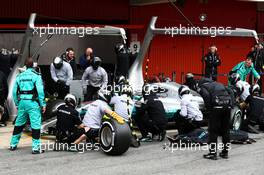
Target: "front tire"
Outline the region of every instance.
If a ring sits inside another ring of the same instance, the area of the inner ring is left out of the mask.
[[[101,149],[107,154],[112,155],[120,155],[124,153],[129,149],[131,141],[131,131],[129,126],[126,122],[123,124],[118,123],[117,121],[111,118],[104,120],[103,122],[99,133]]]
[[[46,111],[43,117],[43,121],[49,120],[50,119],[56,116],[57,108],[62,105],[65,104],[64,100],[58,99],[50,102],[47,102]]]
[[[263,114],[260,118],[259,125],[259,129],[262,131],[264,131],[264,117]]]

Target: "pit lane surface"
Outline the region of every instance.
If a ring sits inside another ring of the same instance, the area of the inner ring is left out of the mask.
[[[161,143],[157,142],[149,143],[143,143],[140,148],[130,148],[123,156],[108,156],[100,151],[85,151],[84,153],[47,151],[43,154],[39,155],[31,155],[31,146],[23,144],[16,152],[11,152],[4,146],[0,147],[0,174],[6,174],[10,175],[15,174],[68,174],[114,174],[118,175],[141,174],[195,174],[193,175],[202,174],[212,174],[216,175],[220,174],[245,175],[251,174],[256,175],[264,175],[264,133],[250,136],[257,139],[257,143],[249,145],[232,145],[232,149],[230,153],[230,159],[226,160],[220,159],[216,161],[205,160],[201,156],[208,152],[204,150],[199,151],[191,150],[176,150],[172,152],[170,148],[164,149],[164,144],[169,142],[167,140]],[[24,136],[24,141],[28,141],[31,139]],[[4,136],[2,128],[0,129],[0,134]],[[1,135],[0,146],[2,141]]]

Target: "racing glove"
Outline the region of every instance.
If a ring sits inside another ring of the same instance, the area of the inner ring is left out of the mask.
[[[118,123],[123,124],[125,123],[124,119],[115,112],[114,111],[109,115],[116,120],[117,120]]]

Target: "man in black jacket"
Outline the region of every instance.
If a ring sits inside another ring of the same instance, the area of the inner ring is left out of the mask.
[[[230,139],[229,126],[231,108],[234,104],[234,96],[231,90],[230,90],[222,84],[211,80],[206,81],[206,79],[202,79],[199,85],[199,89],[198,91],[204,100],[205,106],[209,113],[209,125],[208,129],[209,133],[209,143],[210,147],[209,150],[209,154],[204,155],[204,158],[208,159],[217,160],[217,151],[218,147],[217,140],[218,136],[222,136],[223,147],[218,149],[223,149],[219,156],[226,159],[228,158],[228,152],[230,148]]]
[[[257,49],[255,51],[255,63],[256,71],[261,75],[264,71],[264,54],[263,43],[259,43]],[[260,76],[260,80],[259,78],[258,83],[260,87],[261,93],[262,91],[262,76]]]
[[[218,66],[222,65],[221,64],[221,61],[219,56],[217,52],[217,49],[215,45],[211,45],[209,48],[209,52],[206,54],[204,58],[205,62],[205,77],[208,78],[213,79],[211,80],[217,81],[217,75],[218,71],[217,70]]]
[[[117,58],[116,73],[116,77],[117,79],[122,76],[124,76],[126,79],[128,76],[129,64],[130,58],[130,54],[129,50],[124,44],[120,43],[119,43],[115,46],[116,60]]]
[[[65,105],[62,105],[58,107],[57,112],[57,119],[56,128],[57,132],[56,137],[56,141],[60,143],[66,143],[70,144],[72,143],[80,137],[84,132],[84,125],[83,125],[78,112],[75,108],[77,102],[75,97],[71,94],[67,94],[65,97],[64,102],[65,100]]]
[[[163,105],[161,101],[157,98],[155,90],[156,89],[152,87],[154,86],[146,85],[145,84],[142,91],[144,99],[144,103],[139,107],[135,108],[137,109],[137,113],[134,119],[143,137],[139,140],[142,141],[152,141],[152,139],[154,135],[158,135],[158,140],[160,141],[164,140],[166,134],[166,130],[167,121],[165,117],[165,110]],[[152,137],[148,134],[151,133]]]

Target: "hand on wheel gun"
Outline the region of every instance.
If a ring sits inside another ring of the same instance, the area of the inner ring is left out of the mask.
[[[118,122],[118,123],[123,124],[125,123],[124,119],[119,115],[115,112],[109,109],[108,109],[104,111]]]

